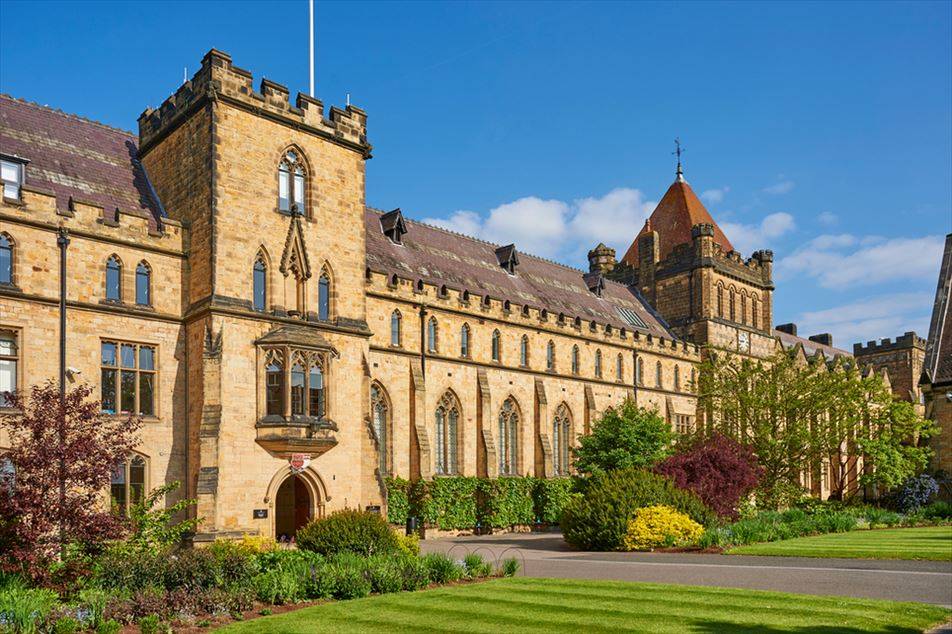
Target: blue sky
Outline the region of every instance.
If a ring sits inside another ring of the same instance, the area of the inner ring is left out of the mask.
[[[351,100],[368,111],[374,157],[368,164],[367,203],[406,213],[582,267],[590,247],[601,240],[623,251],[674,177],[673,138],[683,139],[686,178],[745,257],[756,248],[773,248],[776,260],[775,322],[797,321],[802,335],[831,330],[838,345],[916,330],[926,336],[943,237],[952,225],[952,3],[395,3],[317,3],[317,95],[328,105]],[[307,2],[0,2],[0,91],[133,130],[144,107],[161,103],[212,46],[229,52],[238,65],[299,90],[307,90]]]

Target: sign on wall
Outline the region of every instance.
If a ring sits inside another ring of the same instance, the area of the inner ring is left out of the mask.
[[[310,455],[306,454],[292,454],[289,460],[292,473],[298,473],[304,470],[308,465],[310,461]]]

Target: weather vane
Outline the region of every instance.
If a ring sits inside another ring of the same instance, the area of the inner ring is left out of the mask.
[[[676,137],[675,141],[676,149],[672,154],[675,154],[677,157],[677,177],[679,181],[683,179],[683,175],[681,163],[681,155],[683,151],[680,141],[679,137]]]

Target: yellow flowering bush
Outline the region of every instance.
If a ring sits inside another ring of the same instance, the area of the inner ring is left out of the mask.
[[[634,518],[629,521],[626,535],[623,543],[626,550],[648,550],[659,547],[668,547],[680,544],[696,542],[704,532],[703,527],[685,514],[665,505],[655,505],[637,509]]]

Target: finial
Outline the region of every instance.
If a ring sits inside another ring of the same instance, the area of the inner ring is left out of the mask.
[[[679,137],[676,137],[675,141],[676,147],[676,151],[671,154],[677,154],[677,165],[676,180],[679,182],[684,182],[684,179],[681,162],[681,155],[683,151],[680,142]]]

